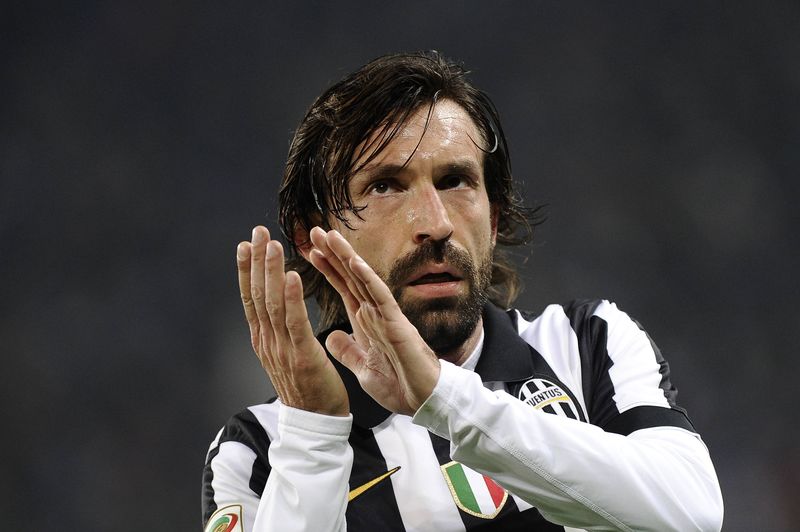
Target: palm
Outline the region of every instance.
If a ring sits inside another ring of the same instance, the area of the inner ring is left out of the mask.
[[[326,342],[329,351],[356,375],[363,389],[385,408],[398,413],[413,414],[422,402],[430,395],[438,377],[439,364],[437,358],[402,312],[384,283],[338,233],[332,231],[326,235],[315,229],[311,235],[316,248],[310,255],[312,264],[323,273],[343,299],[353,330],[352,337],[340,331],[332,333]]]

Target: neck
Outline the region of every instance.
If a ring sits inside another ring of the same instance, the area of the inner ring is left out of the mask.
[[[446,353],[437,354],[441,360],[445,360],[458,366],[462,365],[474,350],[480,338],[482,327],[482,318],[480,318],[469,337],[457,348]]]

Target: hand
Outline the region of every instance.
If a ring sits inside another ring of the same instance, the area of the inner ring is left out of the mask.
[[[384,407],[394,412],[412,415],[430,395],[438,380],[440,369],[439,360],[402,312],[387,286],[337,231],[326,232],[316,226],[310,234],[314,248],[309,254],[309,260],[327,279],[343,299],[353,330],[353,336],[336,330],[327,337],[326,345],[331,354],[355,374],[364,390]]]
[[[250,331],[252,346],[282,402],[288,406],[329,415],[347,416],[349,412],[349,400],[341,378],[313,333],[304,302],[302,283],[297,271],[284,272],[284,258],[281,243],[272,241],[266,228],[259,226],[253,229],[252,242],[241,242],[237,248],[237,265],[241,297]]]

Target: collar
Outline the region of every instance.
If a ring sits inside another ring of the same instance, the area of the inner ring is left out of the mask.
[[[516,328],[516,315],[514,311],[505,312],[488,302],[482,312],[484,335],[483,349],[475,370],[481,377],[483,382],[513,382],[532,378],[534,370],[530,347],[518,334]],[[391,412],[383,408],[363,390],[354,374],[330,355],[329,356],[341,377],[349,395],[350,409],[354,419],[354,424],[363,428],[371,429],[381,423],[390,416]],[[324,347],[327,335],[335,329],[351,332],[350,324],[346,323],[323,332],[319,337],[321,343]]]

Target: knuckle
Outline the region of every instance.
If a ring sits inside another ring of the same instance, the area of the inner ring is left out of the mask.
[[[263,288],[259,286],[255,285],[255,286],[251,287],[251,296],[253,300],[260,301],[264,299],[265,295]],[[243,301],[246,296],[246,294],[242,294]]]
[[[274,301],[269,300],[265,302],[265,306],[267,311],[270,315],[278,314],[281,311],[282,307],[280,304]]]
[[[287,318],[285,323],[290,335],[295,336],[305,331],[305,320],[298,318],[292,318]]]

